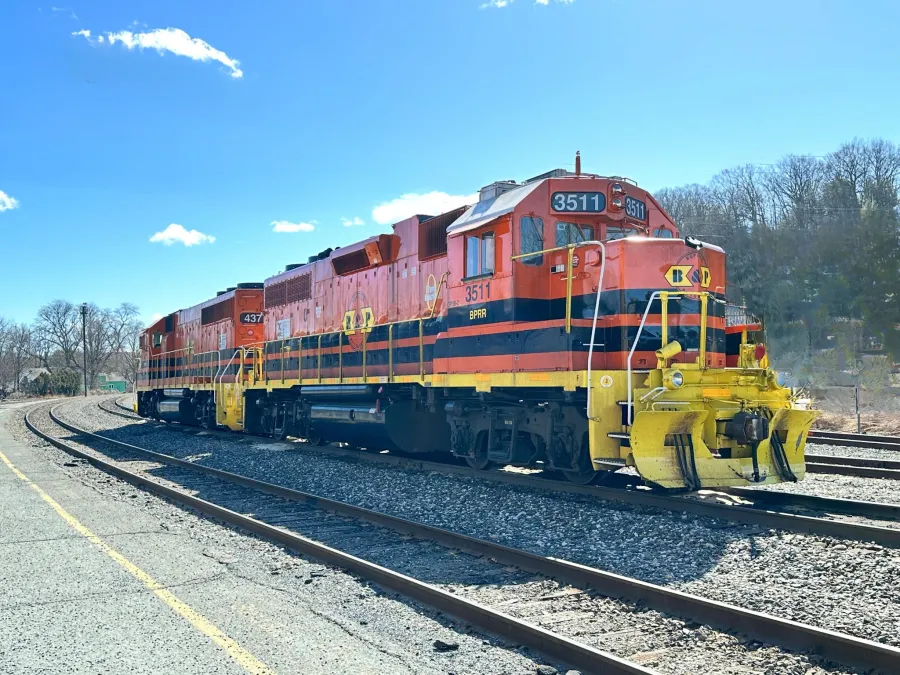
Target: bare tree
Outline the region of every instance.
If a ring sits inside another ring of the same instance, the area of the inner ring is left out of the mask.
[[[77,358],[80,351],[81,334],[80,325],[80,308],[69,301],[56,300],[40,308],[34,327],[32,354],[40,361],[42,366],[52,373],[61,365],[71,369],[82,369]]]
[[[134,304],[124,303],[115,309],[101,309],[94,305],[89,305],[86,322],[87,368],[89,386],[94,386],[99,373],[106,371],[110,366],[126,369],[124,374],[127,378],[138,367],[130,363],[136,358],[135,353],[138,336],[143,327],[138,319],[139,310]]]
[[[12,375],[10,365],[8,352],[11,336],[12,323],[0,316],[0,390],[5,389],[7,383],[10,383]]]
[[[825,163],[815,157],[792,155],[788,155],[777,163],[768,174],[766,181],[768,187],[783,212],[793,214],[793,223],[800,229],[807,229],[815,224],[815,208],[826,176]]]
[[[31,328],[25,324],[20,324],[12,327],[9,332],[11,337],[8,352],[8,359],[10,366],[10,371],[15,383],[15,391],[19,391],[22,378],[25,369],[28,365],[31,355]]]

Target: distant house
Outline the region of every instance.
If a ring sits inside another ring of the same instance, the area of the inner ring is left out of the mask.
[[[18,389],[22,389],[29,383],[35,380],[42,374],[49,374],[49,372],[46,368],[40,367],[36,367],[34,368],[27,368],[22,371],[18,385]],[[16,389],[16,383],[11,382],[5,384],[5,388],[9,391]]]
[[[97,375],[97,389],[103,391],[126,393],[127,389],[127,383],[124,377],[115,373],[102,373]]]

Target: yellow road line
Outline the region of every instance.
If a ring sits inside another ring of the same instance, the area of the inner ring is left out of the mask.
[[[14,466],[5,454],[0,450],[0,458],[15,475],[36,491],[45,502],[51,506],[61,518],[138,580],[172,610],[183,617],[196,629],[211,639],[215,644],[224,649],[231,658],[247,671],[259,675],[274,675],[274,671],[231,638],[215,625],[175,595],[166,589],[151,576],[114,549],[75,518],[40,487]]]

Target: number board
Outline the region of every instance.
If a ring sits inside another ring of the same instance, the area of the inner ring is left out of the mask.
[[[606,197],[604,193],[600,192],[557,192],[552,195],[551,202],[551,206],[554,211],[561,212],[580,212],[595,213],[604,211],[606,207]]]
[[[628,217],[643,221],[647,221],[647,212],[645,203],[642,201],[626,195],[625,204],[625,210]]]
[[[263,312],[244,312],[240,314],[240,322],[246,324],[263,324]]]

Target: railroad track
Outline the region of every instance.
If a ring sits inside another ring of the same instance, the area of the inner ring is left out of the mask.
[[[810,442],[857,448],[871,448],[887,450],[900,450],[900,437],[825,431],[811,430],[808,436]]]
[[[885,546],[900,547],[900,528],[846,521],[791,512],[798,510],[862,517],[878,521],[900,521],[900,505],[858,500],[840,499],[752,488],[719,488],[697,495],[674,496],[638,489],[630,484],[632,477],[615,475],[616,486],[583,486],[537,474],[528,475],[500,470],[485,471],[454,463],[430,461],[388,454],[370,453],[333,446],[316,446],[313,451],[353,461],[368,461],[407,469],[447,473],[547,491],[588,496],[596,499],[677,512],[793,532],[877,543]],[[131,412],[124,412],[117,399],[118,410],[111,410],[101,401],[97,404],[106,412],[138,421],[149,422]],[[189,434],[199,432],[197,428],[174,424],[158,423],[165,428]],[[220,434],[229,441],[235,441],[234,434],[203,429],[202,433],[207,436]]]
[[[463,621],[588,672],[619,673],[649,673],[653,671],[475,601],[447,591],[393,569],[298,534],[295,529],[313,530],[317,539],[331,539],[367,552],[401,549],[398,557],[412,570],[421,570],[422,546],[432,555],[440,548],[446,565],[436,577],[471,576],[474,560],[460,560],[456,550],[479,556],[489,575],[514,574],[508,566],[571,586],[560,592],[557,587],[544,600],[568,597],[582,589],[619,601],[623,601],[788,649],[815,653],[825,659],[851,667],[894,672],[900,665],[900,649],[844,634],[745,609],[567,561],[542,556],[423,524],[211,468],[89,432],[59,418],[56,413],[60,405],[33,408],[24,416],[29,430],[53,445],[139,487],[227,523],[283,545],[296,552],[345,569]],[[32,417],[45,410],[54,425],[76,435],[76,442],[85,445],[85,438],[113,449],[113,453],[83,450],[36,427]],[[214,494],[215,502],[198,497]]]
[[[894,480],[900,480],[900,460],[891,460],[812,454],[806,454],[808,473],[822,473]]]

